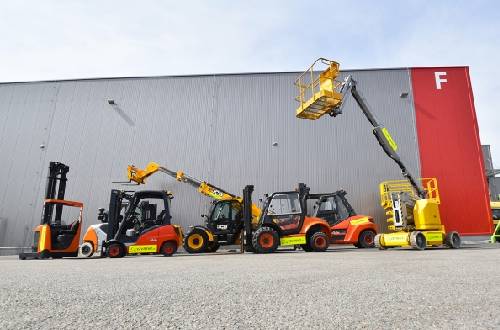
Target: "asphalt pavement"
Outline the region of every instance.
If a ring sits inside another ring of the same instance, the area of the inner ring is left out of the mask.
[[[139,256],[120,259],[70,259],[21,261],[14,257],[0,257],[0,329],[36,328],[41,329],[63,328],[68,329],[138,328],[181,329],[306,329],[359,328],[370,329],[437,328],[441,329],[500,328],[500,248],[468,247],[460,250],[438,249],[419,251],[397,249],[384,251],[332,248],[325,253],[283,252],[267,255],[220,253],[207,255]]]

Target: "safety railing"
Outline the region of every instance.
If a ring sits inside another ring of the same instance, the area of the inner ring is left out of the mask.
[[[341,97],[338,92],[342,83],[336,80],[339,73],[339,63],[323,58],[319,58],[306,70],[296,79],[294,83],[298,90],[298,94],[294,99],[300,103],[296,113],[299,118],[316,119],[320,117],[341,102]],[[319,64],[327,67],[321,71],[317,71]]]
[[[387,181],[380,183],[379,187],[380,191],[381,205],[385,208],[391,208],[392,204],[391,193],[406,193],[412,198],[417,199],[419,198],[416,193],[411,184],[406,180],[393,180],[391,181]],[[419,180],[422,187],[427,193],[427,198],[435,200],[438,203],[440,203],[440,197],[436,178],[422,178],[417,180]]]

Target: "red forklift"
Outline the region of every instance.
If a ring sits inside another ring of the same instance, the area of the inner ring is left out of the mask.
[[[42,217],[40,224],[34,228],[34,239],[32,248],[32,252],[23,252],[19,254],[19,259],[23,260],[28,259],[42,259],[51,258],[74,257],[78,257],[79,241],[82,223],[83,207],[83,203],[76,201],[70,201],[64,199],[69,166],[59,162],[50,162],[45,192],[45,197]]]
[[[173,255],[182,244],[183,238],[183,232],[180,226],[171,224],[170,201],[173,197],[171,193],[163,191],[146,191],[130,192],[113,189],[111,193],[107,220],[106,241],[102,243],[104,255],[113,258],[120,258],[126,255],[153,254]],[[121,212],[123,204],[128,204],[122,216]]]

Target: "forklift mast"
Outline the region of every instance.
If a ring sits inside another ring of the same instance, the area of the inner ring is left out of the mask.
[[[49,172],[47,178],[45,193],[45,200],[57,199],[58,200],[64,200],[67,178],[66,176],[69,170],[69,166],[59,162],[50,162],[49,167]],[[41,224],[50,224],[52,217],[54,207],[54,203],[45,203],[44,210],[41,221]],[[61,220],[62,214],[63,204],[56,204],[56,212],[54,222],[55,225],[61,225]]]
[[[296,112],[298,118],[314,120],[318,119],[325,114],[335,117],[341,113],[345,102],[346,96],[350,91],[357,104],[367,119],[373,127],[373,133],[386,155],[395,161],[401,170],[403,175],[409,182],[415,191],[418,198],[426,199],[427,195],[426,191],[420,187],[416,180],[407,168],[396,151],[398,147],[386,127],[379,123],[374,115],[370,110],[367,104],[361,94],[357,89],[357,83],[349,74],[342,83],[336,80],[339,73],[339,63],[321,58],[312,64],[308,70],[298,77],[295,83],[299,90],[299,95],[296,99],[300,104]],[[319,78],[315,78],[314,65],[319,62],[329,66],[327,69],[319,74]]]
[[[121,209],[122,201],[124,196],[124,192],[116,189],[112,189],[111,192],[109,205],[108,212],[108,223],[107,236],[106,240],[109,241],[114,239],[119,227],[119,220]]]
[[[244,243],[242,239],[242,251],[249,250],[253,250],[252,245],[252,194],[254,189],[254,185],[246,185],[243,191],[243,212],[242,216],[244,225],[244,230],[245,236]]]

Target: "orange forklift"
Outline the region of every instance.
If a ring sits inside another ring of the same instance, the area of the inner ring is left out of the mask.
[[[307,201],[315,201],[311,216],[323,219],[329,223],[331,230],[331,235],[330,244],[351,244],[358,248],[372,248],[376,245],[374,239],[377,233],[377,227],[374,222],[373,217],[364,215],[358,215],[345,197],[347,194],[345,190],[339,190],[333,193],[313,194],[308,194]]]
[[[106,239],[101,245],[98,241],[91,241],[95,247],[102,245],[104,255],[113,258],[120,258],[126,255],[139,254],[161,254],[165,256],[172,256],[182,244],[183,232],[180,226],[171,224],[170,201],[173,197],[169,192],[161,191],[145,191],[129,192],[113,189],[110,198],[109,211],[105,221]],[[123,216],[122,213],[124,201],[128,201]],[[87,233],[86,237],[92,236]]]
[[[70,201],[64,199],[69,166],[59,162],[50,162],[46,186],[45,198],[41,223],[34,228],[34,240],[32,248],[32,252],[23,252],[19,254],[19,259],[23,260],[28,259],[38,259],[70,257],[78,257],[79,241],[82,223],[83,203],[76,201]],[[67,222],[63,221],[64,218]]]
[[[331,236],[329,224],[323,219],[316,217],[307,215],[307,199],[310,188],[300,182],[296,191],[278,192],[266,196],[259,219],[258,225],[255,231],[248,227],[248,210],[251,203],[251,193],[253,190],[253,186],[247,186],[244,191],[243,203],[245,203],[243,208],[247,247],[251,244],[251,249],[257,253],[271,253],[277,250],[279,246],[301,246],[304,251],[309,252],[322,252],[327,250]]]

